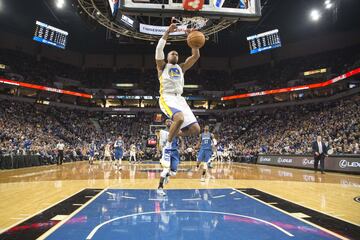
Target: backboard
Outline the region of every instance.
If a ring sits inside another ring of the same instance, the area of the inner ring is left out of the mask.
[[[84,11],[93,19],[113,32],[131,38],[155,42],[162,36],[167,29],[171,22],[177,25],[178,31],[170,34],[168,41],[187,41],[187,36],[186,31],[190,29],[195,29],[201,31],[208,39],[212,36],[216,36],[216,33],[225,29],[239,21],[256,21],[260,19],[261,15],[261,4],[260,0],[77,0]],[[113,11],[117,6],[119,10],[117,14]]]
[[[183,7],[182,0],[120,0],[120,11],[125,14],[133,15],[163,17],[193,16],[201,16],[212,19],[225,18],[229,18],[244,21],[254,21],[259,19],[261,15],[261,9],[260,0],[205,0],[204,4],[201,10],[195,11],[185,11]]]

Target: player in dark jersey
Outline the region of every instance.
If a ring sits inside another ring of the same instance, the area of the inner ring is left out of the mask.
[[[118,161],[117,166],[118,166],[118,170],[119,169],[123,168],[121,166],[122,162],[123,154],[124,143],[122,139],[122,135],[119,135],[118,139],[115,141],[114,146],[114,153],[115,161]]]
[[[179,145],[180,147],[182,152],[184,149],[184,142],[182,138],[180,137],[175,137],[172,142],[171,145],[171,152],[163,151],[167,141],[169,132],[169,129],[172,123],[171,119],[167,119],[166,124],[167,128],[165,130],[161,130],[160,133],[160,149],[162,152],[162,156],[160,162],[161,166],[163,167],[163,171],[161,172],[160,177],[159,185],[157,190],[157,194],[161,196],[165,196],[166,194],[163,189],[164,188],[164,184],[167,184],[170,176],[174,176],[176,175],[178,166],[180,162],[180,158]]]
[[[95,152],[97,148],[96,147],[95,141],[91,141],[93,142],[89,145],[89,164],[92,165],[94,160]]]
[[[213,134],[209,132],[209,127],[207,124],[204,128],[204,132],[199,136],[199,141],[195,149],[199,149],[197,161],[197,168],[198,170],[202,162],[203,164],[203,172],[201,177],[201,181],[205,181],[205,179],[206,173],[210,163],[210,159],[213,153],[212,147],[214,143],[215,139]]]

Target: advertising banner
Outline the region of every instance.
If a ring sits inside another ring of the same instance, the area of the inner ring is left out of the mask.
[[[291,167],[313,169],[314,167],[314,159],[312,155],[259,155],[257,161],[258,164],[270,165]],[[341,156],[342,155],[334,156],[330,156],[325,158],[325,170],[344,172],[360,173],[360,156],[351,156],[347,155]],[[319,167],[320,169],[320,162]]]
[[[165,33],[168,28],[168,26],[163,26],[149,25],[140,23],[140,30],[138,30],[142,33],[161,36]],[[170,33],[170,35],[183,35],[186,33],[182,31],[178,31],[176,32]],[[182,26],[178,26],[178,29],[181,30],[186,30],[188,26],[184,25]]]

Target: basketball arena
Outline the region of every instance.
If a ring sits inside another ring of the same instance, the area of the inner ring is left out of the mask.
[[[40,0],[36,1],[0,0],[0,240],[103,240],[124,239],[145,240],[311,240],[360,239],[360,0]]]

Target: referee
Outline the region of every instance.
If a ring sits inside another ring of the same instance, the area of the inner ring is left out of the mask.
[[[56,148],[58,152],[57,166],[58,165],[62,165],[64,157],[64,149],[65,145],[60,141],[59,142],[56,147]]]

